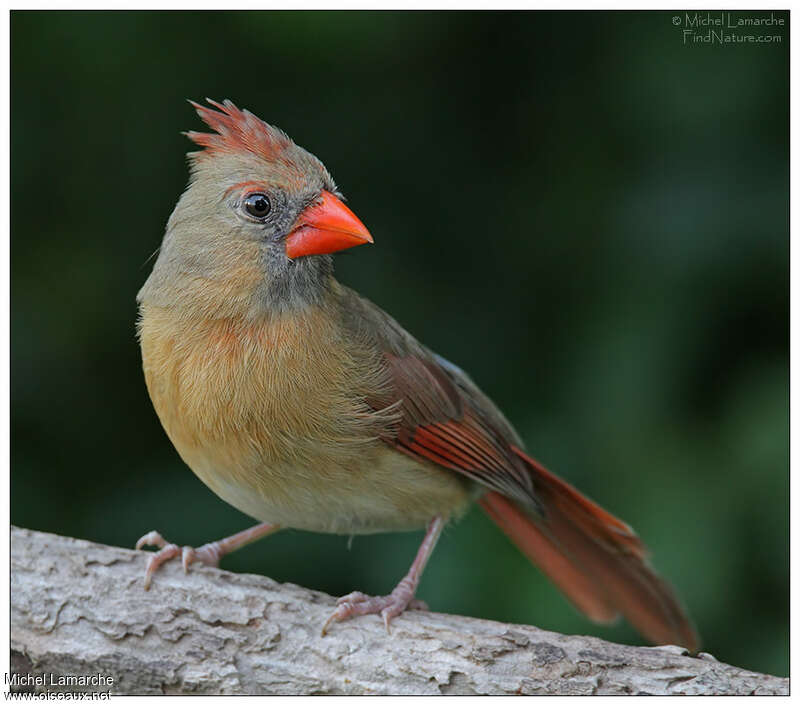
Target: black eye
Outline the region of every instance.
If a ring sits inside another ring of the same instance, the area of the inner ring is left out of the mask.
[[[255,193],[247,196],[244,201],[244,206],[248,214],[256,218],[264,218],[271,210],[271,204],[269,199],[266,195],[259,193]]]

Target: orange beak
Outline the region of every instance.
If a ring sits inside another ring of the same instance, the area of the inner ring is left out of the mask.
[[[345,204],[330,192],[324,190],[321,195],[321,201],[307,208],[300,216],[295,226],[285,240],[285,250],[288,257],[292,259],[303,256],[331,253],[365,243],[372,243],[373,239],[363,224]]]

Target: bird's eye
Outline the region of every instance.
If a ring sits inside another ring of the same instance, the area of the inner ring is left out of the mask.
[[[244,206],[247,213],[255,218],[263,218],[271,212],[271,204],[269,199],[265,194],[259,193],[254,193],[248,195],[244,200]]]

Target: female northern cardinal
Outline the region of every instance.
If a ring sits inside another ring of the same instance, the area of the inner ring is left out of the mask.
[[[461,514],[474,499],[533,562],[539,565],[578,608],[595,621],[607,622],[622,613],[653,643],[676,643],[696,652],[699,638],[671,589],[647,564],[643,545],[632,530],[527,456],[511,424],[463,371],[424,347],[382,310],[334,280],[331,253],[373,240],[365,227],[343,202],[332,178],[321,162],[278,130],[229,102],[210,102],[217,110],[191,103],[214,133],[186,133],[203,151],[190,153],[191,181],[171,216],[155,267],[139,294],[139,332],[147,387],[160,420],[183,460],[222,499],[265,524],[195,550],[169,544],[154,531],[137,542],[162,547],[147,563],[146,586],[158,565],[181,553],[185,569],[194,560],[215,565],[220,556],[281,527],[352,535],[427,527],[425,538],[407,575],[387,597],[372,597],[356,592],[342,598],[325,626],[353,615],[380,613],[387,625],[411,603],[422,572],[446,521]]]

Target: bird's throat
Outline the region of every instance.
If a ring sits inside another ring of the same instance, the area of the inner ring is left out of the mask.
[[[284,255],[270,251],[265,253],[264,276],[255,293],[257,305],[264,315],[276,315],[293,314],[324,305],[330,294],[333,283],[333,260],[331,255],[308,256],[291,260]]]

